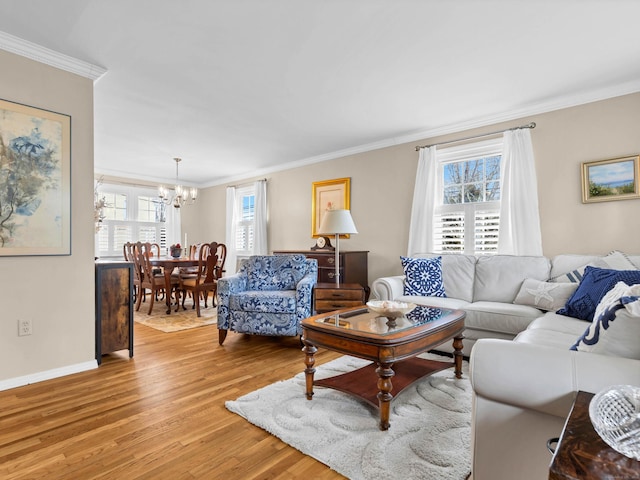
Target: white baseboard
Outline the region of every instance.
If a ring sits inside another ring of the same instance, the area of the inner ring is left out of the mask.
[[[49,370],[32,374],[0,381],[0,391],[6,390],[39,382],[89,370],[94,369],[98,367],[97,360],[90,361]]]

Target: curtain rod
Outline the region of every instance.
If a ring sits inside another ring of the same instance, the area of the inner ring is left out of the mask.
[[[430,145],[416,146],[414,150],[418,151],[422,148],[428,148],[433,146],[442,145],[464,141],[503,133],[507,131],[511,131],[528,128],[532,129],[536,127],[535,121],[525,125],[482,134],[467,137],[454,140],[447,141],[431,144]]]
[[[259,179],[244,183],[235,185],[228,185],[227,188],[231,187],[236,188],[238,188],[251,185],[255,183],[257,181],[268,181],[268,179],[266,178],[262,178],[260,179]]]

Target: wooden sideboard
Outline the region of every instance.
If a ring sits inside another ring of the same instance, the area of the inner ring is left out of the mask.
[[[340,274],[340,283],[351,284],[356,283],[361,285],[364,289],[366,298],[368,299],[370,290],[368,284],[368,251],[344,251],[340,250],[339,254]],[[318,283],[335,283],[335,252],[332,250],[279,250],[272,253],[277,254],[302,254],[309,258],[316,259],[318,263]]]
[[[104,354],[126,349],[129,349],[129,357],[133,357],[133,263],[127,262],[95,262],[95,331],[96,339],[95,346],[97,363],[100,365]]]

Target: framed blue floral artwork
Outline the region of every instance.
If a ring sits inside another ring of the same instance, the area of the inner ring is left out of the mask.
[[[0,100],[0,256],[41,255],[71,255],[71,190],[70,186],[71,152],[71,116],[4,100]]]

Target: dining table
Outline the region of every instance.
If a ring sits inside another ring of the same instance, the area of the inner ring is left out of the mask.
[[[171,275],[175,268],[197,266],[199,261],[196,259],[190,259],[187,257],[179,257],[177,258],[169,256],[165,257],[154,257],[150,258],[150,263],[154,266],[158,266],[163,268],[165,285],[165,299],[167,308],[166,313],[171,314]]]

